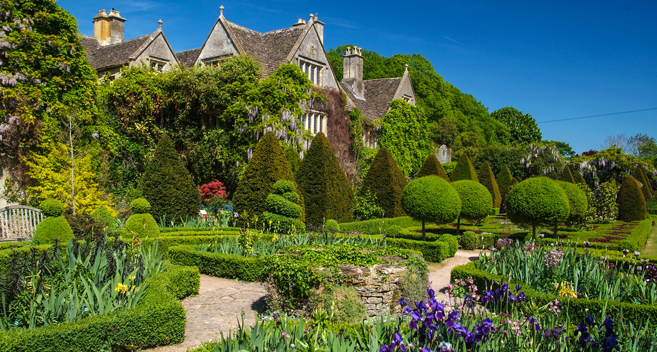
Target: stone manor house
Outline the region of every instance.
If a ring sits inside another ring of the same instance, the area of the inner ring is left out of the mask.
[[[312,14],[307,21],[300,19],[290,27],[263,33],[257,32],[228,21],[224,16],[224,9],[221,5],[219,16],[206,38],[202,47],[175,53],[162,30],[162,21],[158,21],[158,27],[153,33],[124,41],[124,27],[126,19],[113,9],[108,13],[103,9],[93,18],[94,36],[82,36],[82,45],[86,47],[88,60],[97,71],[99,79],[108,73],[114,78],[118,76],[122,67],[145,64],[158,71],[165,71],[177,65],[188,67],[195,65],[215,65],[225,58],[238,55],[249,55],[260,63],[265,76],[271,75],[280,65],[289,62],[298,65],[316,87],[337,89],[346,92],[348,108],[356,107],[362,111],[365,130],[364,141],[366,146],[375,147],[378,141],[371,122],[383,118],[389,109],[391,100],[402,99],[414,105],[416,98],[407,69],[402,77],[370,80],[363,80],[363,62],[362,49],[358,47],[349,47],[344,56],[344,74],[340,82],[330,66],[323,42],[325,24]],[[314,134],[321,131],[328,135],[327,121],[330,117],[325,112],[310,110],[302,118],[303,126]]]

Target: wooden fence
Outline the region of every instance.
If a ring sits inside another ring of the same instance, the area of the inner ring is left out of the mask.
[[[30,239],[33,237],[37,225],[43,220],[43,216],[39,209],[27,206],[9,206],[4,208],[0,208],[0,241],[4,241]]]

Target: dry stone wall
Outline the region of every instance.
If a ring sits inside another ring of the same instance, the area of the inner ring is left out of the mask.
[[[361,300],[365,305],[368,316],[377,316],[386,313],[389,308],[392,314],[400,313],[400,306],[395,302],[401,294],[401,285],[400,281],[403,274],[408,268],[397,264],[379,264],[369,267],[363,267],[344,265],[340,267],[343,274],[351,278],[350,285],[359,293]],[[400,257],[398,261],[402,261]]]

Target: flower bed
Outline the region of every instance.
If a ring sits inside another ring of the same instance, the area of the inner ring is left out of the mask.
[[[560,239],[550,238],[538,239],[538,243],[549,244],[561,241],[569,241],[576,242],[583,247],[597,248],[621,251],[625,249],[632,251],[638,251],[642,250],[651,232],[652,226],[652,218],[647,219],[639,222],[626,222],[616,221],[610,224],[604,224],[592,225],[592,231],[581,231],[573,232],[563,231],[559,233],[566,236]]]

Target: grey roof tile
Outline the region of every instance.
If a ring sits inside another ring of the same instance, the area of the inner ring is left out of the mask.
[[[129,64],[129,58],[147,41],[156,33],[153,33],[136,38],[124,41],[120,43],[101,46],[95,38],[87,36],[83,36],[81,39],[81,44],[87,49],[86,56],[90,64],[97,70],[101,70],[107,68]]]
[[[200,53],[202,48],[197,48],[189,50],[179,52],[175,54],[180,64],[188,68],[193,66],[195,64],[198,57]]]
[[[343,88],[351,100],[362,113],[363,117],[371,121],[383,118],[390,108],[390,104],[401,82],[402,78],[398,77],[396,78],[389,78],[369,80],[364,80],[365,99],[360,99],[355,96],[347,84],[341,83]]]

